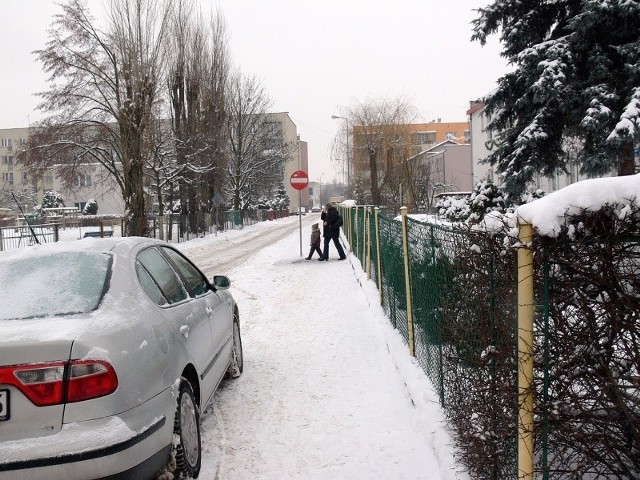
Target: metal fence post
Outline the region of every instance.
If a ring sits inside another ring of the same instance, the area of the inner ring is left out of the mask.
[[[534,360],[533,343],[534,339],[533,334],[534,314],[535,310],[533,280],[534,279],[532,242],[533,228],[530,223],[519,224],[519,237],[520,247],[518,251],[518,287],[517,291],[518,307],[518,429],[518,480],[533,480],[534,453],[533,448],[533,407],[534,397],[533,386]]]
[[[372,278],[371,277],[370,266],[370,252],[371,248],[370,241],[371,241],[370,234],[370,223],[369,219],[370,211],[370,207],[365,207],[364,214],[364,236],[363,255],[364,269],[368,279]]]
[[[411,356],[415,357],[415,347],[414,328],[412,307],[411,288],[409,264],[408,236],[407,229],[407,207],[401,207],[402,225],[402,239],[404,263],[405,284],[406,294],[407,323],[408,339],[410,354]]]
[[[353,221],[354,217],[353,213],[356,207],[351,206],[353,207],[349,207],[349,234],[347,237],[349,240],[349,248],[353,253]]]
[[[377,260],[376,263],[377,269],[378,291],[379,289],[380,303],[382,306],[383,302],[383,290],[381,270],[382,269],[381,260],[380,238],[379,217],[379,207],[375,207],[374,214],[375,223],[376,243],[377,248],[376,255]]]

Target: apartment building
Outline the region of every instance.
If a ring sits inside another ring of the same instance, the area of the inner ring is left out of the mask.
[[[120,191],[102,166],[98,164],[90,164],[81,166],[75,185],[71,188],[65,188],[56,174],[56,167],[44,173],[41,179],[36,179],[27,172],[17,160],[18,155],[28,139],[29,128],[14,128],[12,129],[0,129],[0,173],[2,180],[0,184],[0,208],[9,208],[16,212],[17,206],[13,200],[11,193],[20,198],[23,210],[29,211],[41,203],[45,191],[54,190],[61,194],[66,206],[75,206],[81,211],[89,199],[96,199],[100,214],[124,215],[124,204]]]
[[[380,131],[393,138],[386,139],[388,145],[378,150],[378,172],[380,176],[386,172],[417,156],[439,145],[469,145],[470,139],[469,122],[443,122],[439,119],[433,122],[390,126],[382,126]],[[352,163],[353,167],[353,179],[360,182],[365,191],[370,191],[371,185],[371,175],[369,155],[367,147],[368,137],[375,128],[353,125],[352,129],[353,137]],[[471,172],[460,176],[460,182],[465,184],[470,180]],[[470,148],[458,150],[464,155],[469,155],[469,162],[464,159],[463,164],[470,163]],[[463,183],[461,177],[467,175]],[[428,157],[424,155],[423,160]]]
[[[289,211],[294,212],[298,212],[301,206],[306,208],[309,204],[309,194],[308,187],[300,191],[293,188],[290,183],[290,178],[293,173],[298,170],[302,170],[308,173],[308,147],[307,142],[300,140],[300,136],[297,133],[297,127],[290,117],[287,111],[286,112],[270,113],[269,118],[273,125],[272,132],[276,145],[286,146],[287,155],[285,159],[283,171],[283,180],[286,191],[290,201]]]
[[[14,128],[10,129],[0,129],[0,208],[10,209],[13,213],[18,208],[10,194],[14,192],[21,202],[27,202],[22,208],[30,210],[41,200],[42,194],[39,198],[36,196],[37,188],[37,184],[20,165],[17,160],[17,156],[26,141],[28,137],[28,128]]]

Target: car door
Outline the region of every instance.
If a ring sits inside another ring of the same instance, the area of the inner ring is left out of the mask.
[[[189,355],[193,361],[201,379],[205,377],[206,372],[210,370],[213,363],[213,357],[211,350],[212,336],[206,302],[200,300],[198,295],[194,295],[193,289],[190,293],[175,265],[156,247],[150,247],[140,252],[137,259],[157,285],[168,303],[161,306],[174,334],[185,346]]]
[[[211,388],[207,393],[211,392],[225,372],[229,355],[230,341],[232,337],[232,318],[229,305],[225,297],[216,291],[196,266],[180,253],[169,247],[161,247],[162,251],[168,256],[181,276],[189,294],[199,302],[203,302],[205,306],[212,340],[209,346],[209,350],[212,355],[212,361],[204,375],[212,377],[206,379]]]

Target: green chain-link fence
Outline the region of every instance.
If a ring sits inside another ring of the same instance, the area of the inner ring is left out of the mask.
[[[517,455],[531,457],[535,478],[640,478],[640,240],[628,234],[639,231],[637,222],[630,227],[615,215],[575,220],[576,225],[564,239],[536,239],[529,247],[517,242],[512,235],[417,221],[405,216],[408,268],[406,273],[403,246],[403,222],[380,213],[370,207],[342,208],[342,215],[349,219],[345,232],[352,250],[381,291],[381,303],[392,324],[401,334],[436,389],[455,435],[460,459],[473,478],[492,479],[528,478]],[[519,287],[518,249],[533,251],[535,286],[528,304],[536,303],[533,347],[535,368],[531,386],[520,394],[536,393],[531,427],[522,420],[528,406],[518,395],[518,369],[524,368],[525,356],[518,359],[519,315]],[[577,234],[578,229],[595,231],[595,236]],[[525,438],[533,431],[533,451]],[[407,287],[410,291],[410,309],[407,303]]]
[[[382,307],[393,325],[409,344],[412,340],[416,358],[434,385],[464,453],[461,458],[475,478],[515,478],[517,464],[516,441],[517,436],[516,359],[515,254],[504,255],[498,239],[441,225],[429,224],[406,218],[412,318],[409,323],[401,221],[381,214],[376,215],[373,208],[358,207],[341,212],[351,221],[345,230],[351,247],[372,279],[380,286]]]

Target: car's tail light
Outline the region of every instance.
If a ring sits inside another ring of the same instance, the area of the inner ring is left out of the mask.
[[[107,395],[115,391],[118,385],[117,376],[112,366],[108,362],[92,360],[77,360],[68,362],[55,362],[44,364],[19,365],[0,367],[0,384],[12,385],[18,389],[36,406],[45,406],[82,401]]]
[[[70,363],[67,387],[66,402],[76,402],[96,398],[107,395],[115,391],[118,385],[117,377],[114,370],[110,364],[102,361],[75,361]]]
[[[12,382],[6,382],[15,386],[37,406],[42,406],[58,404],[62,403],[63,393],[64,363],[60,363],[41,365],[25,365],[13,367],[8,367],[8,369],[13,369],[13,376],[18,381]],[[6,383],[1,380],[0,383]]]

